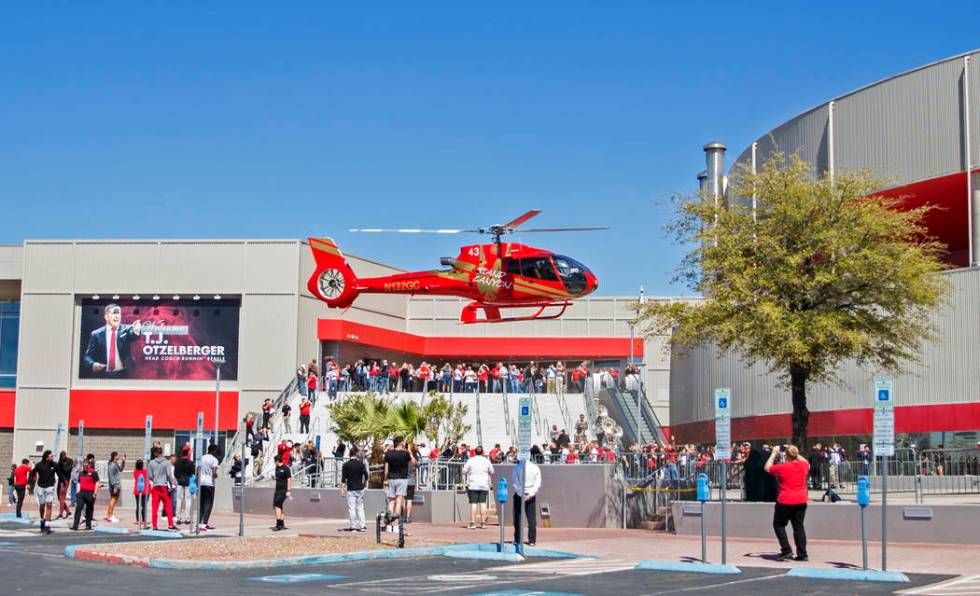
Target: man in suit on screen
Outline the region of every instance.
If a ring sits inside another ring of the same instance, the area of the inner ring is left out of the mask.
[[[113,378],[121,378],[126,376],[126,371],[131,361],[131,346],[140,337],[141,323],[139,319],[130,325],[121,325],[121,307],[113,303],[106,306],[104,310],[105,326],[98,328],[91,333],[84,356],[83,363],[85,369],[98,377]]]

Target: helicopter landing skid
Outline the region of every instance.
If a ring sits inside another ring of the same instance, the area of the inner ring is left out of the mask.
[[[572,303],[567,301],[538,304],[528,304],[524,305],[518,304],[504,307],[484,304],[479,302],[472,302],[464,307],[460,315],[460,322],[464,324],[483,323],[492,323],[555,319],[561,317],[565,311]],[[530,316],[501,317],[501,308],[534,308],[538,309]],[[544,315],[545,309],[554,307],[559,309],[556,313]],[[484,318],[479,318],[477,313],[481,310],[485,313]]]

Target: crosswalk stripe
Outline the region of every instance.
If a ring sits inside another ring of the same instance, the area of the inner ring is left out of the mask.
[[[528,573],[566,575],[572,576],[598,574],[632,569],[635,565],[621,560],[583,559],[574,559],[554,562],[550,561],[535,563],[513,565],[493,568],[494,572]]]

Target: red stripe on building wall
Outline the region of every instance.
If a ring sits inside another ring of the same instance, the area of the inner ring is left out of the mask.
[[[429,357],[436,356],[460,358],[479,357],[512,358],[580,358],[589,359],[612,358],[625,358],[630,356],[630,340],[626,338],[556,337],[426,337],[347,321],[320,319],[318,323],[318,338],[327,341],[338,341],[366,345]],[[634,339],[634,356],[640,359],[643,355],[643,339]]]
[[[980,403],[959,403],[955,404],[905,406],[895,407],[895,431],[903,433],[980,430]],[[873,429],[873,411],[869,408],[844,410],[811,412],[808,427],[808,435],[814,436],[871,434]],[[735,441],[745,440],[786,438],[792,435],[792,421],[790,413],[738,418],[732,419],[732,436]],[[670,429],[679,443],[709,443],[714,441],[714,420],[672,425]]]
[[[153,428],[189,430],[196,428],[197,412],[204,412],[204,427],[214,429],[215,395],[214,391],[156,391],[134,390],[99,390],[79,389],[70,391],[69,427],[77,427],[79,420],[84,420],[86,428],[127,429],[143,429],[146,415],[153,415]],[[222,391],[220,398],[219,430],[235,430],[238,425],[238,391]]]
[[[15,417],[16,391],[0,391],[0,428],[13,428]]]

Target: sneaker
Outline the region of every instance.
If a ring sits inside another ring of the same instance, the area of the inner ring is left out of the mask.
[[[71,525],[69,529],[73,531],[78,531],[79,529],[78,527],[73,525],[72,527]]]
[[[179,528],[174,525],[175,526],[170,526],[166,529],[169,531],[174,532],[179,532],[180,530]]]
[[[207,530],[207,529],[206,525],[202,524],[200,526],[199,524],[198,531],[201,532],[206,532]]]
[[[367,530],[367,528],[365,527],[361,527],[356,529],[357,532],[366,532]]]
[[[780,553],[776,558],[777,561],[788,561],[793,559],[793,553],[791,552],[787,552],[783,553]]]
[[[208,524],[206,524],[205,527],[208,530],[215,530],[216,528],[211,526]]]
[[[469,528],[467,529],[475,529],[476,527],[476,525],[474,523],[470,522],[467,527]]]
[[[486,527],[487,527],[485,522],[481,522],[479,526],[481,530],[482,529],[486,529]]]
[[[115,516],[110,516],[109,520],[110,518],[111,523],[119,523],[120,519]]]
[[[103,522],[104,521],[108,523],[113,523],[111,518],[108,516],[107,516],[103,518]]]
[[[796,561],[801,562],[805,562],[809,560],[807,555],[798,555],[793,559]]]

